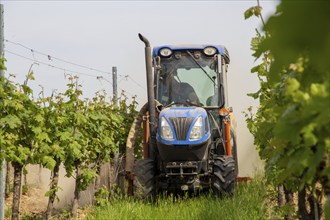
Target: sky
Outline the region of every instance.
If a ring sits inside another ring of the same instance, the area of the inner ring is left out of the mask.
[[[171,44],[222,44],[228,49],[231,60],[228,73],[229,105],[233,107],[238,123],[238,139],[240,175],[250,175],[258,164],[258,159],[253,142],[252,136],[247,130],[243,113],[250,105],[255,107],[259,104],[245,94],[258,91],[258,81],[256,75],[251,74],[250,70],[256,63],[251,54],[250,45],[251,38],[256,34],[255,28],[262,30],[261,20],[257,18],[244,19],[244,11],[253,6],[257,5],[257,1],[242,0],[226,1],[219,0],[215,1],[7,1],[3,0],[4,10],[4,29],[6,66],[7,70],[5,75],[13,74],[17,76],[15,81],[22,83],[30,68],[34,71],[36,80],[29,83],[37,96],[43,86],[46,95],[50,95],[54,89],[63,93],[66,88],[66,82],[65,75],[70,74],[78,75],[85,97],[93,97],[98,90],[104,90],[112,97],[112,67],[116,65],[118,74],[118,94],[123,89],[128,97],[136,95],[140,106],[147,101],[144,50],[144,45],[138,38],[139,32],[148,38],[152,46]],[[260,0],[263,15],[265,19],[275,12],[278,1],[266,1]]]

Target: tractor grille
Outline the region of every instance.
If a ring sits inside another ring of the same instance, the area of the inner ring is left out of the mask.
[[[193,122],[194,118],[178,117],[172,117],[170,118],[169,118],[174,128],[176,134],[177,140],[186,140],[187,134],[192,122]]]

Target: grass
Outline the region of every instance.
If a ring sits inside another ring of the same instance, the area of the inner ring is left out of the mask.
[[[261,180],[256,179],[248,183],[240,183],[237,187],[234,196],[229,198],[215,198],[211,195],[204,195],[199,197],[189,198],[186,197],[175,200],[171,197],[162,198],[158,200],[157,204],[152,204],[130,198],[119,199],[112,201],[104,207],[96,207],[86,218],[90,220],[113,219],[132,219],[136,220],[141,219],[172,219],[170,220],[183,219],[224,219],[222,220],[230,219],[239,220],[268,219],[269,209],[266,198],[267,189],[266,188],[266,184]]]

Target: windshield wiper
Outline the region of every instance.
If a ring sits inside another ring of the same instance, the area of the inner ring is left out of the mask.
[[[195,58],[191,53],[191,51],[190,53],[187,49],[187,53],[191,56],[194,61],[200,68],[200,69],[204,70],[203,71],[211,81],[215,84],[215,81],[214,80],[207,72]]]

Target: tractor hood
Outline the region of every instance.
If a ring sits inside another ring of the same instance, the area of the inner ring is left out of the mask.
[[[167,108],[161,111],[159,117],[159,122],[157,136],[157,141],[164,144],[169,145],[176,145],[178,148],[181,145],[187,146],[188,145],[195,145],[203,143],[207,141],[210,137],[210,128],[207,113],[205,109],[198,107],[170,107],[172,108]]]

